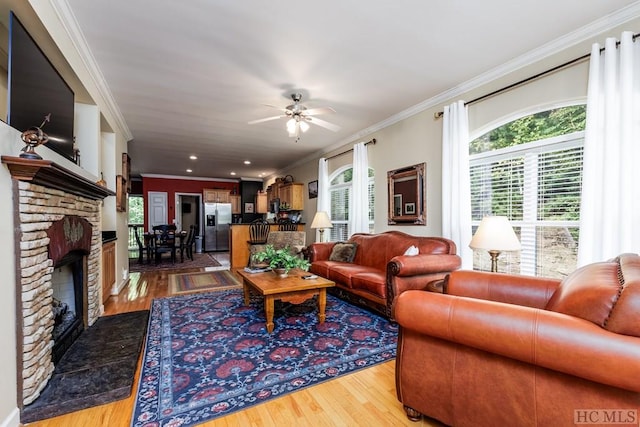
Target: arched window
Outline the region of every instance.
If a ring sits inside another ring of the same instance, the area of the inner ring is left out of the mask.
[[[352,189],[352,166],[348,165],[336,170],[329,178],[329,194],[331,206],[331,216],[333,228],[329,230],[330,241],[344,241],[348,239],[351,234],[349,228],[349,209],[350,197]],[[369,222],[370,232],[373,232],[374,222],[374,170],[370,167],[368,171],[369,183],[368,187],[369,189],[368,197],[369,203]]]
[[[521,242],[521,251],[502,254],[499,259],[501,272],[560,278],[564,277],[576,268],[579,227],[580,200],[586,107],[582,105],[559,108],[525,116],[487,132],[470,143],[470,164],[472,223],[474,233],[482,218],[487,215],[503,215],[509,218]],[[489,257],[481,251],[474,251],[474,269],[488,270]]]

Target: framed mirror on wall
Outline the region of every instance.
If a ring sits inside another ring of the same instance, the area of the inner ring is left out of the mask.
[[[426,162],[394,170],[387,171],[388,189],[388,225],[426,225]]]

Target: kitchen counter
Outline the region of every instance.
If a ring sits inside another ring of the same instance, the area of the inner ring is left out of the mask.
[[[231,223],[230,226],[247,226],[251,224],[252,223]],[[303,222],[302,222],[298,223],[296,224],[303,226],[307,224]],[[275,223],[270,223],[272,222],[268,223],[273,226],[277,226],[279,224]],[[302,231],[304,230],[299,230]]]
[[[102,244],[105,244],[117,240],[116,231],[114,230],[112,231],[102,231]]]
[[[249,247],[248,243],[249,237],[249,223],[233,223],[230,228],[230,257],[231,269],[247,267],[249,256]],[[270,223],[270,231],[278,231],[278,224]],[[305,223],[298,223],[298,231],[305,231]]]

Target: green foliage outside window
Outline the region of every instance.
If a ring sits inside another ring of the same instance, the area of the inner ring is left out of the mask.
[[[520,118],[488,132],[470,143],[470,155],[475,154],[553,137],[584,130],[586,122],[586,105],[577,105],[541,112]]]
[[[128,204],[129,224],[144,224],[144,200],[142,196],[129,196],[128,200]]]

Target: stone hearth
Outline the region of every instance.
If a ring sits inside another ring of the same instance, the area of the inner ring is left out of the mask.
[[[54,363],[52,359],[54,321],[52,275],[55,266],[68,254],[80,252],[84,257],[83,313],[78,313],[86,327],[92,325],[101,314],[101,209],[102,199],[113,192],[49,161],[23,159],[3,156],[2,160],[12,173],[15,211],[15,234],[17,261],[17,312],[22,314],[17,320],[18,353],[18,400],[21,406],[27,405],[35,400],[46,386],[54,371]]]
[[[82,198],[59,191],[31,184],[20,182],[20,205],[19,203],[21,237],[20,241],[21,295],[23,326],[23,355],[22,378],[23,403],[27,404],[33,401],[44,387],[53,373],[54,367],[52,358],[54,317],[52,306],[52,298],[53,292],[51,280],[55,262],[52,258],[50,247],[51,238],[47,236],[47,231],[55,224],[71,224],[70,218],[79,217],[86,220],[90,225],[90,245],[86,263],[87,269],[84,293],[87,303],[83,313],[78,313],[84,320],[86,327],[94,323],[100,315],[101,306],[100,266],[101,241],[100,212],[100,202]]]

